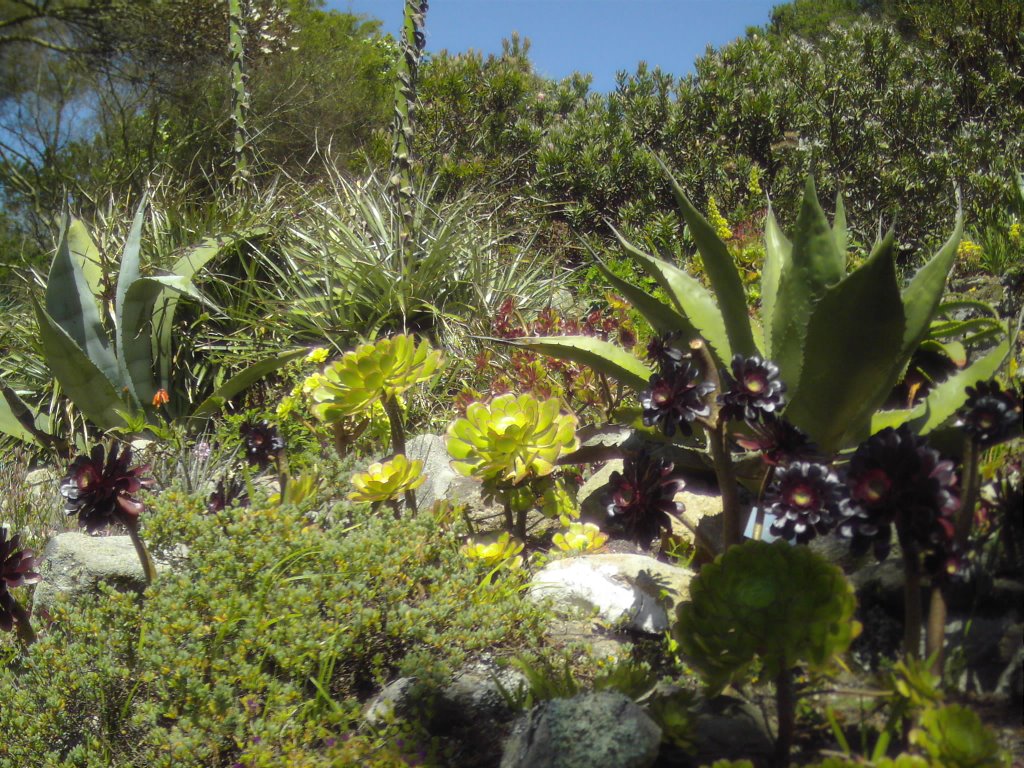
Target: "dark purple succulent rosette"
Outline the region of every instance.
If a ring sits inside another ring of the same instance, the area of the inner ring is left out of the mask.
[[[264,420],[259,422],[246,422],[241,425],[239,431],[240,435],[243,439],[248,462],[250,466],[258,466],[261,470],[267,468],[271,462],[277,459],[278,455],[285,447],[284,440],[280,436],[276,427]]]
[[[784,398],[785,386],[779,378],[779,369],[773,362],[764,360],[759,356],[745,357],[741,354],[736,354],[731,363],[732,375],[726,373],[723,377],[723,391],[718,398],[721,409],[721,418],[729,420],[755,420],[763,414],[773,414],[781,410],[785,402]]]
[[[833,528],[839,516],[839,508],[843,487],[836,473],[829,467],[823,464],[797,461],[776,473],[764,496],[764,510],[774,518],[769,529],[772,535],[799,543],[806,543],[819,535],[824,535]]]
[[[812,461],[820,458],[819,451],[808,435],[784,418],[772,412],[761,412],[746,423],[752,434],[737,433],[732,436],[737,444],[746,450],[760,452],[764,462],[771,466],[782,466],[798,461]]]
[[[35,566],[34,553],[30,550],[21,548],[19,536],[15,534],[9,538],[7,529],[0,527],[0,630],[12,631],[21,612],[9,590],[18,587],[39,582],[41,577],[33,570]]]
[[[645,547],[663,531],[671,531],[671,515],[681,514],[684,506],[674,499],[685,484],[681,477],[674,473],[674,464],[666,458],[654,456],[649,450],[643,449],[625,456],[622,472],[612,472],[603,501],[613,527],[621,530],[626,537]]]
[[[956,478],[954,463],[944,460],[905,424],[896,429],[886,428],[860,445],[851,460],[846,473],[848,496],[841,504],[842,521],[839,526],[840,534],[851,540],[851,548],[856,554],[872,550],[879,561],[889,555],[893,526],[906,557],[924,557],[925,566],[934,569],[941,560],[944,569],[958,557],[952,549],[955,516],[961,502],[955,490]]]
[[[698,417],[710,415],[710,407],[706,401],[707,396],[715,390],[714,383],[698,381],[699,371],[691,361],[683,361],[680,365],[670,370],[665,370],[651,377],[648,388],[641,395],[640,400],[643,411],[643,425],[658,427],[666,437],[671,437],[678,431],[684,435],[690,435],[692,431],[691,423]]]
[[[1021,431],[1022,409],[1021,400],[1017,393],[1012,390],[1003,390],[999,383],[994,381],[980,381],[973,387],[966,387],[968,397],[964,406],[958,411],[959,423],[963,428],[979,446],[986,447],[1002,442]]]
[[[89,533],[94,533],[114,523],[121,523],[130,527],[135,526],[145,504],[134,497],[142,488],[151,488],[155,483],[155,479],[143,476],[149,471],[149,465],[131,468],[132,452],[129,446],[119,451],[118,444],[113,444],[108,454],[102,445],[95,446],[89,455],[81,455],[74,459],[60,485],[60,491],[65,500],[65,512],[70,515],[77,515],[79,525],[85,527]]]
[[[646,351],[647,359],[657,364],[659,371],[664,372],[669,371],[681,365],[684,359],[689,358],[689,352],[685,352],[676,344],[682,341],[682,334],[679,330],[654,336],[649,342]]]
[[[249,499],[244,485],[237,477],[225,478],[219,480],[207,500],[207,511],[212,514],[223,511],[233,505],[245,507],[249,506]]]

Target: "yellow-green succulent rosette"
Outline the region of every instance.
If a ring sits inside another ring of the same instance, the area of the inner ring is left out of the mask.
[[[592,523],[584,523],[574,522],[569,525],[566,530],[555,534],[553,538],[554,545],[559,549],[565,552],[582,553],[595,551],[604,546],[608,539],[608,535],[600,531],[599,527]]]
[[[489,543],[470,541],[461,550],[468,559],[479,561],[490,567],[505,563],[509,569],[516,569],[522,565],[523,559],[519,554],[522,550],[524,545],[518,541],[512,540],[508,532],[504,532],[494,541]]]
[[[349,494],[349,500],[368,502],[382,502],[394,500],[404,493],[416,489],[424,483],[426,477],[422,474],[423,464],[421,460],[410,461],[406,456],[400,454],[386,462],[377,462],[370,465],[366,471],[352,476],[351,481],[356,490]]]
[[[576,437],[577,420],[574,415],[562,413],[560,401],[556,398],[540,401],[528,394],[521,395],[507,394],[495,398],[490,404],[474,403],[467,408],[466,416],[453,422],[447,430],[447,448],[453,459],[452,467],[461,474],[512,485],[516,485],[529,478],[546,476],[552,472],[559,457],[579,447]]]
[[[317,418],[330,423],[365,412],[379,399],[395,397],[417,384],[433,377],[443,365],[442,352],[432,349],[426,340],[418,344],[413,336],[400,335],[360,346],[329,365],[322,372],[306,380],[313,401],[312,412]]]

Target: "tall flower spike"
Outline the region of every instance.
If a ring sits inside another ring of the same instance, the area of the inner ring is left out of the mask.
[[[958,414],[963,428],[979,446],[986,447],[1002,442],[1010,437],[1014,431],[1020,431],[1022,412],[1021,400],[1013,390],[1003,390],[998,382],[994,381],[980,381],[973,387],[967,387],[968,400]]]
[[[805,462],[797,462],[777,473],[765,496],[765,510],[775,518],[770,529],[773,535],[800,543],[804,543],[831,530],[838,516],[842,487],[836,474],[825,465]]]
[[[115,443],[107,454],[102,445],[96,445],[88,456],[79,456],[73,461],[61,483],[60,490],[65,499],[65,510],[68,515],[77,514],[79,524],[92,534],[117,521],[133,528],[145,505],[134,496],[140,489],[153,487],[155,479],[143,476],[149,469],[148,465],[131,468],[132,454],[130,447],[125,447],[121,452]]]
[[[643,422],[645,426],[656,426],[669,438],[679,431],[686,436],[692,433],[691,423],[699,416],[707,416],[710,412],[710,407],[704,399],[716,388],[709,382],[697,382],[699,371],[691,361],[683,361],[680,365],[650,377],[649,388],[642,393],[640,399],[643,410]]]
[[[736,420],[743,419],[752,421],[764,413],[774,413],[783,407],[785,386],[779,379],[779,369],[773,362],[764,360],[759,356],[745,357],[740,354],[733,356],[731,367],[733,376],[725,375],[723,385],[724,392],[719,396],[722,418]]]
[[[9,590],[21,586],[37,583],[41,576],[33,570],[35,564],[32,550],[21,549],[19,538],[16,534],[9,538],[7,528],[0,528],[0,630],[11,631],[23,610],[16,603],[15,599]]]
[[[606,510],[614,525],[621,529],[628,538],[643,546],[647,546],[663,530],[671,530],[671,515],[681,514],[684,506],[674,499],[684,485],[684,481],[674,473],[674,464],[664,458],[653,456],[647,449],[626,456],[622,472],[612,472],[604,499]]]

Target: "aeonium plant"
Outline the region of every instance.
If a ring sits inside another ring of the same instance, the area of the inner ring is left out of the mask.
[[[28,645],[35,641],[35,635],[31,625],[29,613],[13,596],[9,590],[22,586],[37,583],[40,579],[40,575],[34,571],[35,561],[32,550],[22,549],[18,534],[10,535],[6,527],[0,527],[0,630],[7,631],[15,630],[22,643]]]

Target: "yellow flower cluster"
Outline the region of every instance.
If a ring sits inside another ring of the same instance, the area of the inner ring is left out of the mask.
[[[733,234],[726,219],[720,212],[714,197],[713,196],[708,199],[708,214],[707,219],[715,231],[717,236],[723,241],[731,238]]]
[[[976,262],[982,254],[983,250],[981,246],[967,238],[962,238],[958,246],[957,253],[959,259],[969,262]]]
[[[1009,230],[1009,236],[1011,240],[1018,242],[1022,240],[1022,234],[1024,234],[1024,230],[1020,221],[1014,221]]]

